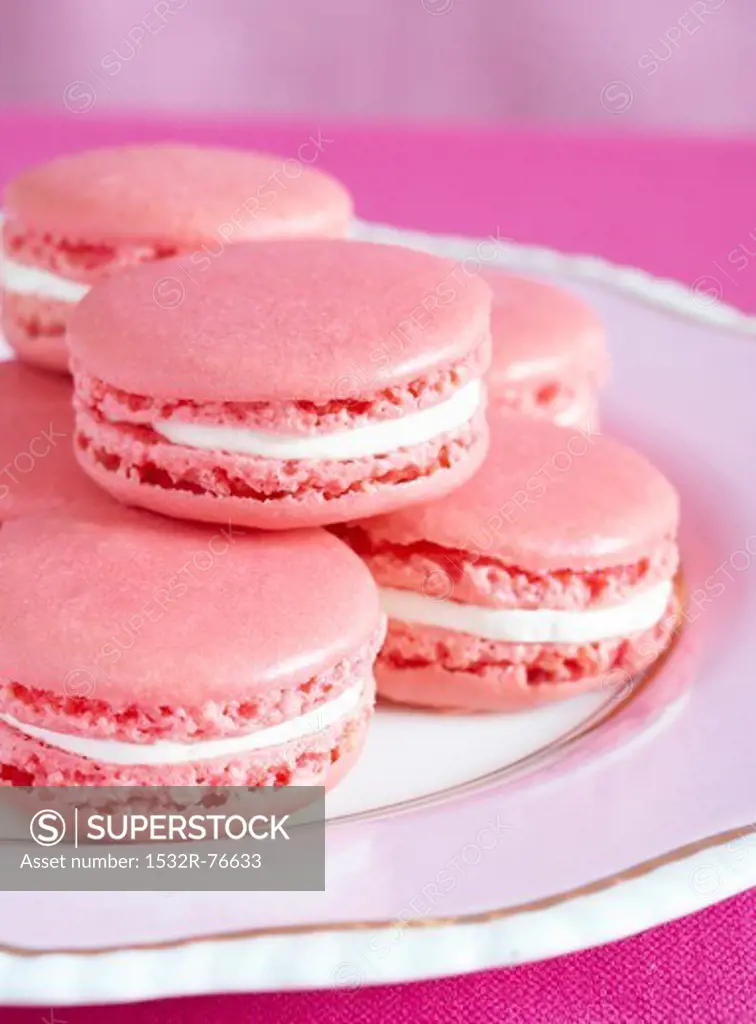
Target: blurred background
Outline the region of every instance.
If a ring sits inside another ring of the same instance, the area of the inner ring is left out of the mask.
[[[752,132],[756,127],[756,0],[641,0],[273,0],[0,0],[0,107],[76,113],[154,112],[164,114],[223,114],[289,121],[316,116],[327,121],[503,126],[605,126],[615,131],[643,128],[726,134]]]

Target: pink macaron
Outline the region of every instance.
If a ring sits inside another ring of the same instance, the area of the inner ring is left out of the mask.
[[[340,237],[346,235],[353,212],[349,193],[339,182],[314,167],[323,149],[323,141],[315,137],[300,145],[297,160],[248,151],[173,144],[96,149],[63,156],[20,174],[6,189],[2,280],[3,331],[21,358],[44,367],[67,372],[66,332],[71,311],[92,285],[122,268],[186,253],[190,265],[197,270],[237,241],[281,237]]]
[[[277,529],[332,523],[379,513],[437,497],[465,483],[483,459],[487,443],[483,376],[490,357],[490,290],[480,279],[435,256],[403,248],[346,241],[302,240],[235,245],[193,279],[181,260],[138,267],[102,283],[81,302],[72,321],[70,340],[77,406],[77,455],[90,477],[122,502],[177,517]]]
[[[492,364],[487,378],[491,411],[513,412],[548,419],[565,426],[596,424],[598,393],[607,376],[609,363],[603,326],[596,312],[577,296],[545,282],[526,278],[499,271],[484,274],[493,292],[492,330],[493,340]]]
[[[523,708],[595,688],[616,692],[661,655],[676,625],[676,592],[678,501],[675,489],[645,457],[611,439],[525,417],[502,418],[491,426],[491,449],[483,467],[465,487],[437,502],[338,528],[339,532],[366,561],[380,586],[390,629],[377,666],[378,693],[392,701],[441,708],[505,710]]]
[[[0,569],[7,597],[0,610],[0,785],[333,785],[351,766],[363,745],[374,702],[373,661],[385,628],[376,588],[364,564],[341,542],[321,529],[273,535],[176,523],[132,512],[115,523],[43,517],[13,521],[0,530]]]
[[[53,510],[72,509],[83,514],[101,512],[106,509],[118,514],[119,507],[107,494],[93,484],[79,466],[73,451],[74,419],[70,386],[61,378],[43,373],[15,361],[0,363],[0,522]]]

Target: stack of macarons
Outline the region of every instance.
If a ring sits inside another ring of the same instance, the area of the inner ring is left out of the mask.
[[[93,285],[124,268],[186,253],[188,272],[201,273],[205,265],[235,242],[252,239],[345,236],[352,218],[350,193],[337,181],[313,166],[320,154],[317,139],[300,147],[300,160],[287,160],[268,154],[173,144],[96,149],[64,156],[20,174],[6,189],[3,232],[2,319],[4,335],[22,360],[67,373],[66,335],[71,312]]]
[[[86,473],[118,500],[172,516],[276,530],[345,521],[433,499],[463,484],[481,464],[487,444],[483,375],[490,361],[490,292],[478,277],[463,280],[442,305],[436,295],[438,284],[455,268],[433,255],[398,247],[338,239],[241,243],[210,264],[193,282],[183,276],[183,260],[142,266],[110,278],[81,302],[71,322],[70,345],[76,409],[76,454]],[[168,277],[182,292],[182,302],[168,311],[155,299]]]
[[[172,145],[101,150],[64,157],[20,175],[6,191],[2,328],[21,361],[0,368],[6,429],[0,451],[14,478],[0,488],[0,570],[15,601],[0,620],[0,784],[335,784],[361,751],[377,693],[390,701],[448,710],[512,710],[617,683],[648,668],[669,642],[675,624],[678,508],[675,490],[644,457],[595,432],[597,395],[609,367],[601,324],[589,306],[551,285],[497,272],[471,273],[428,252],[347,239],[353,207],[346,188],[317,169],[266,155]],[[70,370],[73,380],[40,372]]]

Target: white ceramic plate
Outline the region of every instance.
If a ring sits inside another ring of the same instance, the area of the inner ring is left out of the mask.
[[[517,246],[483,246],[475,240],[433,238],[362,223],[359,236],[428,248],[461,261],[477,259],[561,281],[593,301],[606,321],[615,371],[602,411],[605,425],[647,451],[673,478],[683,497],[682,544],[686,586],[694,601],[674,650],[649,677],[620,693],[603,692],[519,716],[437,716],[409,711],[380,709],[362,762],[329,800],[327,889],[324,893],[0,893],[0,1002],[52,1004],[122,1001],[198,993],[363,985],[434,977],[543,958],[613,940],[688,913],[756,884],[756,814],[752,627],[756,612],[756,481],[754,468],[756,351],[756,321],[676,285],[594,259]]]

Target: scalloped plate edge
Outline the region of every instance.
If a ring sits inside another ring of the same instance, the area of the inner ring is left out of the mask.
[[[225,938],[221,936],[150,947],[61,953],[0,952],[0,990],[4,1004],[49,1005],[120,1002],[215,993],[276,991],[285,989],[350,988],[427,979],[541,960],[623,938],[702,909],[756,885],[756,831],[743,828],[701,843],[693,854],[668,857],[533,906],[492,911],[466,919],[430,921],[407,917],[380,925],[324,926]]]
[[[593,255],[564,253],[546,247],[522,244],[494,237],[484,240],[478,238],[450,235],[438,235],[357,220],[350,235],[357,240],[406,245],[421,249],[431,248],[436,253],[460,260],[470,256],[471,248],[479,253],[480,263],[491,262],[517,271],[556,274],[596,282],[639,298],[644,302],[702,323],[728,327],[740,333],[756,334],[756,316],[748,314],[722,301],[717,290],[711,288],[709,278],[701,277],[690,287],[678,281],[656,277],[638,268],[619,265]],[[483,250],[482,245],[494,245],[493,255],[489,249]]]

